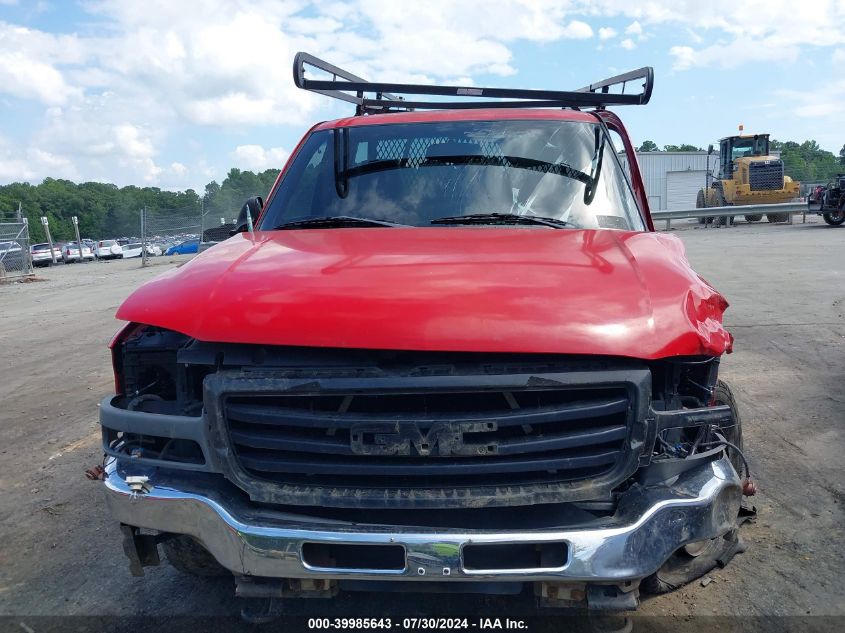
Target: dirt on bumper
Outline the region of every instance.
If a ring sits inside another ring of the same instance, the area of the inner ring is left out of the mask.
[[[225,567],[237,575],[273,578],[292,578],[464,582],[479,581],[624,582],[641,579],[655,572],[675,550],[690,542],[714,538],[734,529],[742,492],[739,478],[728,460],[723,458],[703,464],[679,476],[671,485],[635,486],[622,496],[615,515],[586,525],[532,530],[474,530],[365,524],[319,519],[283,512],[259,509],[245,501],[243,495],[223,492],[210,475],[188,473],[164,474],[161,470],[139,477],[114,461],[108,466],[105,484],[106,499],[113,516],[124,525],[195,537]],[[483,553],[485,548],[495,555],[480,560],[495,560],[496,547],[556,547],[552,562],[526,566],[479,565],[468,555],[472,548]],[[353,561],[357,555],[362,563],[338,565],[327,562],[320,556],[321,546],[349,546]],[[394,548],[388,557],[368,555],[369,548]],[[370,560],[391,562],[367,565]]]

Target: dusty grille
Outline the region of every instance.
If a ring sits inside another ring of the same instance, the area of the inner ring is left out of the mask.
[[[612,490],[636,471],[647,437],[652,374],[648,368],[630,360],[606,361],[592,359],[528,361],[506,358],[477,362],[461,355],[401,353],[395,359],[352,365],[342,363],[349,353],[326,352],[317,366],[231,369],[212,373],[203,380],[204,403],[226,476],[257,501],[289,505],[372,508],[429,508],[507,506],[609,498]]]
[[[784,178],[784,169],[781,161],[762,161],[749,163],[749,183],[751,191],[779,190],[783,188]]]
[[[312,396],[246,396],[226,398],[225,412],[233,449],[244,468],[252,474],[284,481],[311,482],[326,485],[461,486],[496,483],[501,485],[589,477],[608,471],[621,457],[627,432],[628,397],[624,389],[569,390],[387,394]]]

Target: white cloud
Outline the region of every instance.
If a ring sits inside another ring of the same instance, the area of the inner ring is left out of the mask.
[[[71,160],[34,147],[22,148],[16,146],[0,136],[0,182],[25,181],[41,180],[47,175],[58,178],[79,179],[79,174]]]
[[[793,61],[804,55],[808,61],[819,47],[845,46],[845,31],[841,26],[845,21],[845,3],[840,0],[812,0],[805,8],[812,19],[803,19],[795,13],[795,3],[773,0],[761,4],[757,2],[736,2],[732,0],[714,0],[708,3],[697,0],[633,3],[628,0],[590,0],[590,10],[593,14],[611,17],[623,16],[634,20],[626,29],[627,35],[635,35],[637,40],[647,39],[646,30],[649,26],[666,25],[681,27],[690,34],[685,42],[677,42],[670,52],[676,59],[675,70],[685,70],[692,67],[713,68],[730,68],[762,61],[787,62]],[[691,62],[690,49],[696,53]]]
[[[675,59],[673,66],[674,70],[684,70],[694,67],[712,67],[733,68],[756,61],[761,62],[796,61],[800,55],[802,47],[798,44],[789,44],[769,39],[756,41],[738,39],[731,42],[696,49],[688,46],[678,46],[670,48],[670,53]]]
[[[696,50],[689,46],[672,46],[669,52],[675,59],[674,68],[682,70],[694,66],[696,63]]]
[[[289,65],[295,51],[308,50],[362,76],[394,81],[473,83],[485,75],[504,77],[516,74],[513,47],[524,42],[544,43],[598,37],[597,44],[621,36],[620,47],[632,51],[660,26],[671,27],[674,38],[668,51],[676,70],[731,67],[758,62],[812,61],[821,47],[845,47],[845,3],[820,0],[812,7],[813,20],[796,19],[792,4],[771,0],[762,11],[755,2],[685,0],[637,3],[621,0],[489,0],[431,0],[425,3],[388,0],[196,0],[190,4],[168,0],[147,0],[142,3],[117,0],[89,0],[80,6],[87,14],[85,26],[67,25],[68,34],[53,34],[0,21],[0,95],[23,108],[40,108],[44,119],[13,155],[0,146],[0,181],[49,175],[76,178],[105,177],[119,183],[166,183],[170,187],[221,176],[204,153],[211,147],[179,137],[188,126],[201,127],[194,140],[224,132],[236,138],[230,157],[246,168],[279,167],[288,154],[283,148],[241,144],[259,126],[295,125],[299,130],[315,119],[345,114],[349,110],[292,86]],[[796,116],[839,116],[836,101],[816,94],[811,102],[787,95]],[[843,49],[814,58],[841,65],[845,59]],[[615,18],[616,28],[596,24]]]
[[[66,83],[61,73],[52,66],[28,57],[20,53],[1,53],[0,58],[0,91],[25,99],[34,99],[49,105],[66,103],[69,97],[81,95],[81,91],[73,88]]]
[[[236,167],[253,171],[263,171],[267,169],[281,169],[284,165],[289,155],[288,151],[280,147],[275,147],[266,149],[260,145],[251,144],[237,146],[231,155]]]
[[[781,99],[781,103],[790,107],[795,116],[807,118],[827,118],[840,121],[845,120],[845,81],[841,80],[827,83],[824,90],[809,92],[794,90],[782,90],[777,93]]]
[[[587,23],[577,20],[573,20],[566,25],[561,31],[561,36],[566,38],[577,39],[585,39],[593,37],[593,30]]]
[[[209,167],[197,149],[183,143],[189,157],[172,153],[159,165],[161,148],[185,124],[243,132],[253,126],[286,125],[306,126],[320,108],[331,114],[338,106],[291,85],[290,61],[297,50],[308,50],[366,77],[423,82],[446,81],[470,85],[478,74],[513,75],[511,43],[522,40],[542,42],[593,37],[593,28],[559,0],[470,0],[466,2],[398,3],[392,0],[359,0],[347,3],[317,3],[310,0],[198,0],[190,6],[169,0],[128,3],[117,0],[92,0],[82,5],[95,28],[86,28],[81,34],[58,35],[0,22],[0,93],[44,104],[44,123],[31,133],[29,147],[44,153],[29,166],[17,161],[4,163],[4,179],[50,175],[51,163],[84,179],[106,177],[118,183],[153,183],[208,176]],[[285,149],[241,146],[233,156],[246,168],[278,167],[287,155]],[[402,55],[384,55],[385,51],[402,51]]]
[[[692,29],[688,28],[685,31],[690,41],[695,44],[701,44],[705,39]]]
[[[605,40],[613,38],[617,35],[617,31],[611,27],[601,27],[598,32],[600,40]]]
[[[137,158],[150,158],[155,152],[153,145],[150,139],[144,135],[140,129],[130,124],[121,124],[113,128],[114,141],[117,147],[120,147],[128,157]]]
[[[57,36],[5,23],[0,21],[0,93],[5,93],[22,99],[35,100],[47,105],[64,104],[70,99],[82,96],[82,90],[69,84],[57,66],[61,62],[79,63],[83,58],[79,40],[74,36]]]
[[[640,35],[644,32],[642,26],[639,21],[634,21],[625,29],[625,33],[629,35]]]

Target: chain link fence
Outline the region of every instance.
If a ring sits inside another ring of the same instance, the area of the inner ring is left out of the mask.
[[[176,214],[163,210],[152,211],[144,208],[141,213],[141,239],[139,244],[133,244],[131,249],[124,248],[124,259],[128,250],[132,257],[138,250],[143,266],[151,265],[153,258],[169,255],[191,255],[199,252],[203,230],[204,218],[201,211],[191,214]]]
[[[11,278],[23,277],[34,274],[30,252],[30,240],[28,223],[25,218],[18,221],[0,221],[0,280]]]
[[[164,210],[150,210],[145,208],[141,212],[141,223],[140,240],[129,249],[124,246],[124,259],[128,250],[131,256],[139,251],[143,266],[150,265],[156,257],[172,255],[194,255],[228,238],[235,225],[235,220],[221,216],[220,212],[199,210],[195,213],[176,212]]]

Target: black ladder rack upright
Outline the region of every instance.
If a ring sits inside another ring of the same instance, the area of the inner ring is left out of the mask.
[[[424,109],[523,108],[577,108],[591,107],[601,109],[609,105],[643,105],[649,102],[653,86],[653,67],[644,67],[594,83],[574,91],[564,91],[448,86],[370,82],[307,53],[300,52],[295,55],[293,70],[294,82],[297,87],[355,104],[357,115]],[[487,100],[457,101],[407,101],[400,94],[457,97],[483,97]],[[309,79],[305,77],[306,65],[333,76],[327,80]],[[641,92],[625,93],[626,84],[642,79]],[[611,88],[621,86],[621,92],[610,93]],[[372,93],[375,97],[365,97],[366,93]]]

